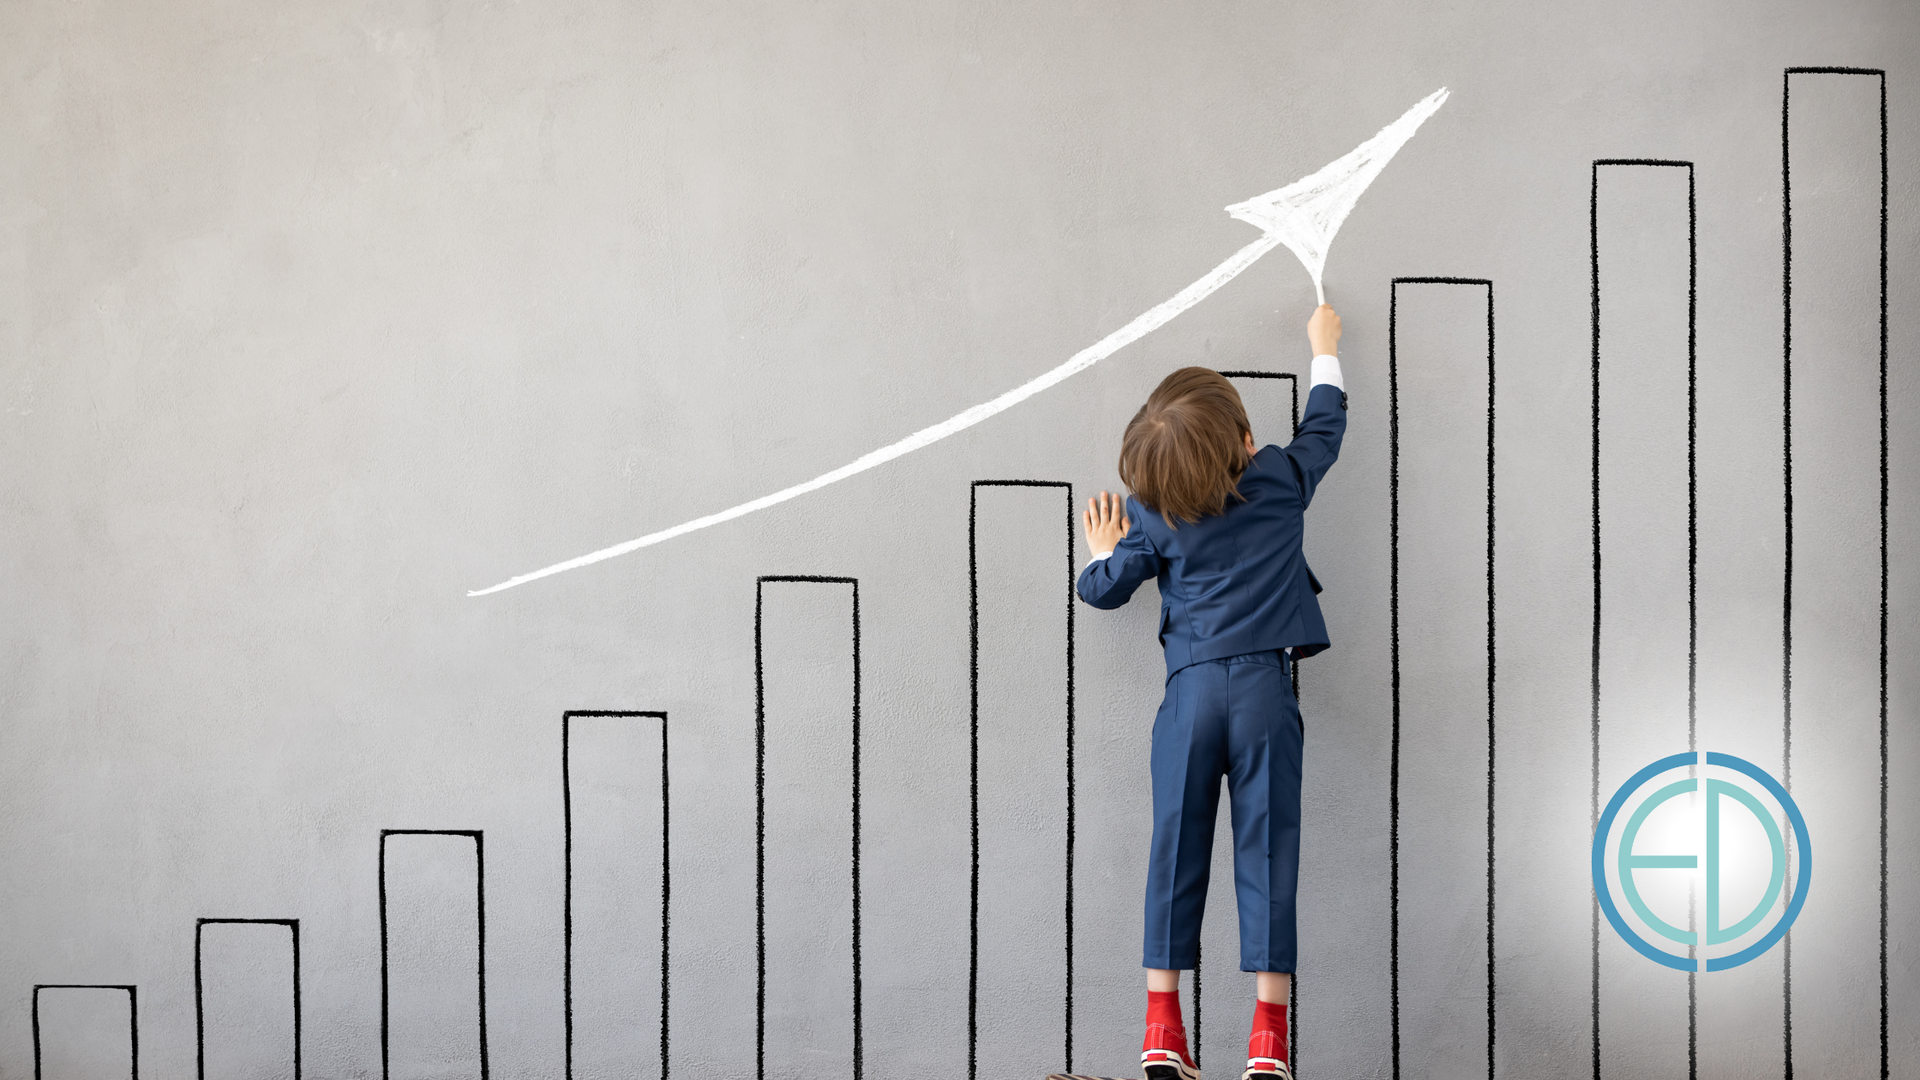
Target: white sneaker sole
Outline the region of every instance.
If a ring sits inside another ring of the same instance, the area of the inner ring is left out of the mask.
[[[1252,1058],[1243,1072],[1241,1080],[1252,1080],[1256,1076],[1276,1076],[1283,1080],[1293,1080],[1291,1072],[1285,1062],[1276,1059]]]
[[[1142,1053],[1142,1074],[1145,1078],[1147,1066],[1162,1066],[1174,1068],[1180,1080],[1200,1080],[1200,1073],[1198,1069],[1188,1066],[1176,1052],[1151,1049]]]

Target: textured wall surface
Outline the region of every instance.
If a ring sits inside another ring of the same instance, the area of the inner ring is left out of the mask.
[[[46,1077],[114,1075],[133,1006],[143,1077],[217,1076],[292,1076],[296,1049],[306,1077],[380,1076],[384,1038],[395,1076],[562,1077],[590,1077],[651,1075],[664,1038],[674,1077],[966,1076],[1001,1077],[1135,1068],[1149,730],[1162,681],[1151,586],[1122,612],[1068,611],[1065,503],[1111,487],[1120,427],[1171,367],[1305,372],[1310,281],[1283,249],[1143,341],[983,425],[804,499],[624,557],[479,599],[465,592],[802,481],[1022,383],[1184,287],[1258,234],[1221,211],[1342,155],[1438,86],[1453,94],[1359,202],[1327,264],[1352,406],[1346,451],[1312,507],[1308,543],[1336,646],[1301,669],[1307,740],[1297,1048],[1302,1076],[1687,1077],[1767,1075],[1874,1077],[1880,1068],[1882,963],[1892,1076],[1920,1077],[1920,515],[1920,199],[1920,8],[1905,0],[1541,3],[539,3],[10,0],[0,5],[0,1079],[33,1076],[36,984],[138,988],[38,991]],[[1587,863],[1593,797],[1687,740],[1788,770],[1782,634],[1793,631],[1792,774],[1821,858],[1793,946],[1790,1034],[1785,948],[1688,986],[1594,926]],[[1783,296],[1783,69],[1797,64],[1884,67],[1888,102],[1888,702],[1879,729],[1879,82],[1863,76],[1792,76],[1793,298]],[[1206,939],[1204,1067],[1227,1072],[1250,1008],[1219,880]],[[1686,224],[1695,234],[1695,696],[1687,708]],[[1400,616],[1400,909],[1393,931],[1394,611]],[[1486,645],[1488,386],[1495,388],[1492,655]],[[1389,302],[1395,295],[1400,487],[1389,490]],[[1601,654],[1595,661],[1594,484],[1603,497]],[[1613,157],[1692,161],[1693,215],[1681,173],[1592,164]],[[1285,440],[1278,383],[1259,389],[1255,430]],[[1481,287],[1389,283],[1411,275],[1491,280],[1494,370]],[[1787,576],[1785,435],[1795,450],[1792,577]],[[1390,593],[1390,510],[1399,506],[1400,595]],[[1494,978],[1487,980],[1489,794]],[[1792,377],[1783,368],[1783,309],[1794,315]]]

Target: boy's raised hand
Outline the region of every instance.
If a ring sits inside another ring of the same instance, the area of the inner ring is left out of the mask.
[[[1087,510],[1083,513],[1083,524],[1092,553],[1097,556],[1110,553],[1130,530],[1130,520],[1126,517],[1123,497],[1103,491],[1098,497],[1089,499]]]
[[[1310,318],[1307,329],[1311,348],[1315,356],[1324,355],[1338,356],[1337,347],[1342,331],[1340,318],[1330,305],[1322,304],[1315,310]]]

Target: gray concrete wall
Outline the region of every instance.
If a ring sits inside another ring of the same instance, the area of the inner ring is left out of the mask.
[[[1783,771],[1782,70],[1791,64],[1886,68],[1891,118],[1889,936],[1893,1076],[1920,1077],[1920,728],[1914,633],[1919,9],[1898,0],[1593,4],[0,4],[0,1078],[32,1076],[36,983],[136,985],[141,1069],[148,1078],[194,1076],[196,919],[298,919],[304,1075],[379,1075],[382,1045],[382,830],[472,830],[485,842],[386,839],[394,1076],[473,1075],[483,956],[488,1069],[500,1077],[564,1074],[567,907],[561,716],[569,709],[664,713],[574,731],[575,1076],[636,1075],[658,1056],[663,950],[671,1070],[680,1077],[753,1077],[758,994],[757,764],[765,783],[768,1077],[966,1075],[971,957],[969,482],[1064,480],[1080,498],[1115,484],[1117,439],[1144,394],[1173,366],[1305,372],[1308,278],[1283,249],[1145,340],[1013,410],[905,459],[752,517],[582,570],[471,600],[467,591],[799,482],[1026,381],[1172,294],[1257,235],[1221,207],[1283,185],[1354,146],[1444,84],[1452,97],[1367,193],[1332,249],[1327,291],[1346,319],[1347,448],[1310,514],[1310,550],[1336,646],[1302,670],[1307,725],[1300,1007],[1301,1074],[1385,1077],[1392,1069],[1388,282],[1397,275],[1491,278],[1496,309],[1495,980],[1485,976],[1484,500],[1486,355],[1476,292],[1413,298],[1402,285],[1402,1076],[1481,1075],[1492,1001],[1496,1075],[1593,1076],[1592,163],[1598,157],[1685,158],[1697,179],[1698,742]],[[1129,609],[1075,612],[1072,744],[1064,695],[1066,557],[1060,491],[980,488],[979,1072],[1135,1068],[1148,737],[1162,674],[1150,588]],[[1875,1076],[1878,1068],[1878,163],[1875,87],[1796,76],[1794,784],[1822,858],[1793,949],[1795,1076]],[[1603,174],[1604,799],[1635,767],[1670,752],[1679,567],[1674,178]],[[203,947],[209,1075],[287,1074],[288,934],[209,925]],[[1686,990],[1601,925],[1605,1074],[1688,1075]],[[1694,987],[1701,1077],[1777,1073],[1784,1054],[1785,948]],[[127,994],[41,992],[48,1069],[119,1068]],[[1205,1029],[1211,1075],[1250,1009],[1230,941],[1211,925]],[[767,585],[756,683],[756,577],[857,577],[859,719],[848,588]],[[1065,749],[1074,755],[1072,974],[1067,978]]]

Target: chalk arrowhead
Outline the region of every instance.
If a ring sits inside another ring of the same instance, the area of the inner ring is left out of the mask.
[[[1363,193],[1402,146],[1447,99],[1450,92],[1443,87],[1411,107],[1406,113],[1349,153],[1285,187],[1227,207],[1226,212],[1267,232],[1295,253],[1320,290],[1325,261],[1334,236]]]

